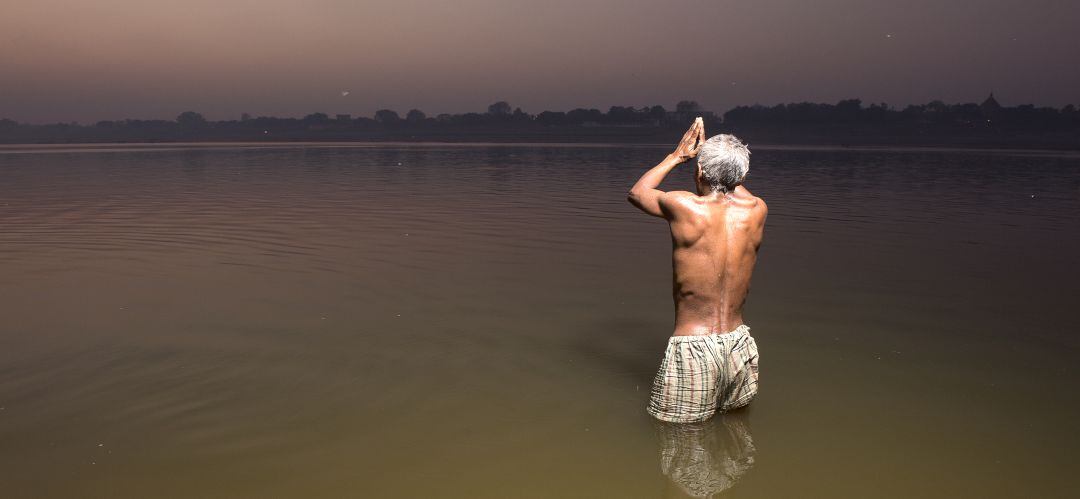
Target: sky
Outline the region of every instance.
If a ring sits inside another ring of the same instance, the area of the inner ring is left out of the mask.
[[[236,119],[242,114],[300,117],[313,112],[369,115],[384,107],[403,113],[415,107],[429,114],[483,111],[493,101],[504,100],[529,112],[618,105],[673,107],[678,100],[691,99],[718,113],[739,105],[808,101],[833,102],[850,97],[897,107],[932,101],[980,102],[991,90],[1004,106],[1028,103],[1058,107],[1080,101],[1080,1],[942,0],[931,1],[779,0],[453,0],[1,0],[0,5],[0,117],[35,123],[124,119],[170,119],[189,109],[213,119]]]

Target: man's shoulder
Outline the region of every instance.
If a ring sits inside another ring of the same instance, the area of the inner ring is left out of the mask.
[[[768,206],[762,198],[754,196],[755,203],[754,210],[759,213],[763,216],[768,213]]]
[[[753,196],[753,205],[750,210],[750,219],[754,222],[752,222],[760,231],[764,226],[768,212],[768,207],[764,200],[759,197]]]
[[[688,209],[692,207],[694,200],[698,197],[694,194],[686,191],[668,191],[661,195],[659,199],[662,206],[669,209],[673,210]]]
[[[665,191],[661,197],[663,199],[674,202],[677,201],[679,202],[686,201],[696,198],[697,196],[696,194],[686,191]]]
[[[763,199],[753,194],[743,186],[739,185],[737,189],[739,193],[746,201],[747,206],[754,212],[763,215],[767,213],[768,209],[767,205]]]

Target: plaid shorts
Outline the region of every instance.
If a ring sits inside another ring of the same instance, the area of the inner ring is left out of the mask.
[[[758,349],[746,325],[741,325],[733,331],[721,334],[670,337],[661,366],[654,380],[651,397],[647,410],[655,418],[670,422],[694,422],[707,420],[718,410],[723,412],[747,405],[757,393],[758,373]]]

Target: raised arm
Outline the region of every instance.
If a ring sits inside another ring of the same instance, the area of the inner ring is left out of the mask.
[[[674,152],[668,155],[665,159],[645,173],[630,190],[628,196],[628,201],[649,215],[664,217],[661,207],[661,197],[666,193],[657,188],[669,172],[680,164],[696,156],[701,145],[705,141],[703,120],[699,116],[685,134]]]

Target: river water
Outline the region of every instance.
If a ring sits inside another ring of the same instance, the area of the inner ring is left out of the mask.
[[[689,426],[657,425],[643,410],[672,322],[670,246],[665,223],[635,211],[624,199],[628,187],[669,148],[596,145],[295,144],[67,147],[21,146],[0,148],[0,490],[4,497],[893,497],[1071,497],[1080,463],[1080,338],[1080,154],[1002,151],[805,149],[754,147],[748,188],[771,206],[745,318],[760,348],[760,393],[748,409]],[[690,167],[675,170],[664,188],[690,189]]]

